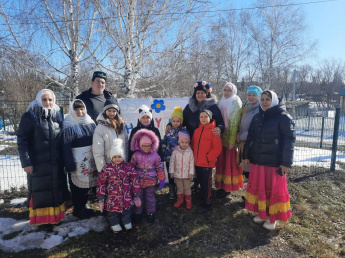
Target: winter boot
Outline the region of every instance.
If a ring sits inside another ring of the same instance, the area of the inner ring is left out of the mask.
[[[183,193],[181,194],[177,194],[177,201],[174,205],[175,208],[178,208],[183,204],[184,200],[184,195]]]
[[[155,221],[155,214],[154,213],[151,213],[147,214],[147,221],[149,224],[153,224]]]
[[[185,195],[186,209],[190,209],[188,210],[192,209],[192,195]]]
[[[169,188],[169,199],[176,199],[176,187],[175,185],[171,185],[170,183]]]

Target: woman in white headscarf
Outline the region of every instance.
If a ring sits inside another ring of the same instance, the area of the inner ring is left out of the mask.
[[[216,195],[219,197],[224,197],[230,192],[239,190],[240,187],[243,187],[243,182],[242,171],[236,161],[237,153],[237,143],[236,139],[239,119],[241,112],[242,103],[240,99],[237,95],[237,89],[235,85],[228,81],[223,88],[223,97],[219,104],[219,108],[221,111],[225,126],[224,132],[221,136],[223,149],[221,154],[217,160],[215,179],[215,185],[218,190]]]
[[[69,182],[72,195],[72,199],[74,207],[73,215],[81,219],[86,219],[93,215],[93,210],[85,208],[88,198],[88,192],[91,188],[96,186],[98,173],[93,156],[92,145],[93,136],[96,126],[95,122],[92,119],[87,113],[86,106],[82,100],[76,99],[70,104],[69,111],[63,122],[62,136],[63,142],[63,155],[65,168],[69,173]]]
[[[254,219],[254,222],[259,223],[266,221],[263,226],[271,231],[276,227],[278,220],[282,221],[286,221],[291,217],[289,193],[287,187],[286,174],[292,166],[295,137],[294,123],[291,117],[286,111],[284,103],[279,100],[275,92],[267,90],[261,94],[259,113],[253,117],[248,132],[248,136],[244,147],[243,162],[248,165],[251,164],[245,199],[245,205],[248,210],[259,213]]]
[[[64,172],[60,151],[59,135],[62,124],[62,117],[59,111],[59,107],[55,103],[55,95],[50,89],[44,89],[38,92],[35,100],[30,103],[28,110],[22,115],[17,135],[17,143],[21,164],[28,177],[29,203],[30,225],[55,224],[64,219],[66,207],[65,203],[69,198],[69,193],[67,187],[66,175]]]

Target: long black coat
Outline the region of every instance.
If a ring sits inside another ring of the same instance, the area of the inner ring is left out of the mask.
[[[24,113],[21,119],[17,135],[17,141],[19,154],[22,167],[33,166],[33,173],[28,176],[28,180],[29,198],[33,198],[33,208],[58,207],[64,202],[69,199],[66,176],[64,172],[62,159],[60,157],[61,150],[58,138],[62,123],[61,116],[58,112],[58,117],[54,117],[49,116],[45,118],[40,107],[39,113],[33,111]]]
[[[295,139],[295,125],[290,115],[286,112],[284,103],[280,102],[279,104],[265,111],[259,108],[259,113],[254,116],[250,125],[246,142],[244,147],[243,158],[245,159],[249,159],[252,164],[262,165],[272,167],[278,167],[281,165],[291,168],[293,161],[293,155]]]

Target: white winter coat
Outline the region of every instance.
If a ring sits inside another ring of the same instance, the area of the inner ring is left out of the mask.
[[[98,172],[100,172],[104,165],[111,162],[110,152],[114,139],[119,138],[123,140],[124,155],[123,159],[127,162],[127,158],[128,140],[127,132],[125,126],[124,127],[122,132],[119,136],[116,131],[112,126],[109,119],[105,119],[101,113],[97,118],[98,125],[96,127],[93,137],[93,143],[92,147],[93,151],[93,154]]]
[[[194,175],[194,157],[193,152],[190,146],[187,149],[183,150],[178,146],[176,146],[173,151],[170,160],[169,170],[169,174],[174,174],[175,179],[176,178],[185,179],[190,175]]]

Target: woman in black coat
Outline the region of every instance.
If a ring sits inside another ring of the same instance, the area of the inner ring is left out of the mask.
[[[221,112],[217,104],[217,100],[216,96],[211,94],[211,85],[203,81],[198,81],[194,86],[194,93],[186,106],[183,111],[183,126],[185,126],[189,132],[192,140],[194,131],[199,127],[200,121],[199,117],[201,112],[205,110],[210,110],[212,113],[216,123],[216,127],[213,129],[213,133],[220,136],[224,131],[225,127]],[[199,182],[197,178],[194,178],[194,184],[192,188],[193,190],[197,190]]]
[[[194,93],[186,106],[183,111],[183,126],[187,126],[186,127],[192,138],[194,131],[198,128],[200,123],[199,116],[201,111],[207,110],[211,111],[216,122],[216,128],[214,129],[214,133],[219,136],[223,133],[225,128],[223,119],[221,113],[220,109],[218,108],[216,96],[211,95],[211,86],[204,81],[202,82],[200,81],[195,84],[194,89]]]
[[[254,222],[258,223],[266,221],[263,226],[271,231],[276,227],[278,220],[286,221],[291,217],[289,193],[287,187],[286,174],[292,166],[295,137],[294,123],[290,115],[286,112],[284,103],[279,101],[277,95],[272,91],[264,91],[261,95],[259,113],[254,116],[250,125],[246,142],[245,143],[243,155],[244,163],[248,165],[251,164],[245,199],[245,205],[247,209],[254,212],[258,212],[258,215],[254,218]]]
[[[19,126],[17,137],[17,143],[21,164],[28,176],[29,204],[30,225],[53,224],[58,223],[64,219],[66,208],[65,202],[69,199],[66,176],[63,169],[63,164],[60,155],[60,144],[58,138],[62,124],[62,117],[59,112],[59,108],[55,103],[55,95],[51,90],[43,89],[36,94],[36,99],[30,103],[28,111],[23,114]]]

